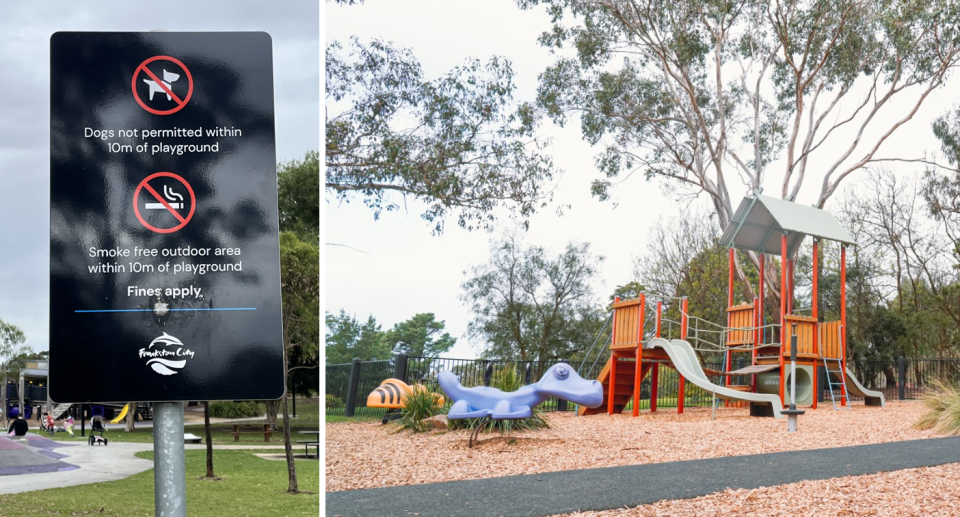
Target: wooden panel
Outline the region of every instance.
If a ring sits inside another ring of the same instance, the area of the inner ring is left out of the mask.
[[[753,304],[743,304],[727,309],[731,330],[728,331],[726,342],[728,346],[737,346],[747,344],[753,344],[753,330],[735,330],[754,327],[754,308]]]
[[[820,345],[824,358],[842,358],[842,346],[839,333],[841,321],[832,321],[830,322],[824,322],[820,323]]]
[[[624,345],[631,345],[635,349],[638,342],[639,328],[639,303],[628,304],[626,305],[622,302],[619,304],[615,304],[616,324],[615,339],[611,347],[616,347]]]
[[[792,325],[796,323],[797,347],[797,353],[798,357],[816,357],[817,355],[814,346],[814,336],[817,331],[817,320],[811,317],[796,315],[785,315],[785,322],[786,332],[788,339],[782,349],[784,357],[790,358],[790,346],[793,329]]]

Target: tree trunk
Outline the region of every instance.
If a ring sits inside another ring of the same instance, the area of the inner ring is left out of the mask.
[[[285,451],[288,469],[289,482],[288,493],[299,493],[295,466],[295,462],[292,449],[291,440],[290,421],[286,393],[283,394],[282,401],[282,411],[284,428],[283,430]],[[283,363],[286,371],[286,356]],[[286,376],[285,377],[285,384],[287,383]]]
[[[272,430],[277,430],[276,426],[277,420],[277,415],[279,408],[280,404],[280,400],[265,400],[266,412],[266,419],[265,423],[270,425]]]
[[[125,428],[125,432],[131,432],[135,431],[135,417],[137,409],[137,402],[129,402],[128,407],[128,412],[125,419],[126,426]]]
[[[284,396],[282,400],[282,410],[284,426],[284,442],[288,471],[289,484],[288,489],[288,493],[299,493],[294,459],[293,454],[291,440],[290,421],[286,397]]]
[[[22,374],[18,376],[19,378],[17,386],[19,407],[19,414],[23,415],[23,418],[26,419],[27,417],[25,409],[24,398],[24,386]]]
[[[209,412],[209,401],[203,401],[204,409],[204,422],[205,432],[206,454],[206,478],[215,478],[213,466],[213,456],[212,437]]]
[[[7,412],[6,396],[7,388],[6,363],[0,365],[0,412],[3,412],[0,415],[3,419],[9,419]]]

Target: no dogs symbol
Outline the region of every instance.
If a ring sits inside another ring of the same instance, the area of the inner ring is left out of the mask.
[[[195,211],[196,198],[193,190],[189,183],[181,177],[171,172],[157,172],[142,180],[135,191],[133,198],[133,206],[138,220],[147,228],[157,233],[173,233],[184,227],[191,219]],[[142,191],[146,192],[141,196]]]
[[[192,75],[187,67],[180,61],[174,57],[160,55],[145,60],[138,66],[133,75],[131,83],[131,87],[135,101],[148,112],[158,115],[167,115],[175,113],[181,110],[191,98],[194,85]],[[146,65],[151,65],[152,69]]]

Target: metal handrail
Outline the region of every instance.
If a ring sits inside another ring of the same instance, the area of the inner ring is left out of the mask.
[[[607,327],[607,325],[611,323],[613,318],[613,311],[611,311],[610,315],[605,322],[604,325],[598,334],[583,360],[577,373],[581,375],[583,374],[582,369],[589,359],[590,355],[598,342],[599,342],[603,334]],[[602,355],[602,350],[598,353],[593,363],[587,371],[587,373],[591,372],[596,365]]]

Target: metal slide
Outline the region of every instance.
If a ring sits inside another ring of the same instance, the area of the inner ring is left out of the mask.
[[[742,392],[714,384],[708,379],[701,366],[693,349],[688,342],[681,340],[668,341],[662,338],[653,338],[643,348],[661,348],[667,353],[676,369],[686,380],[703,389],[715,394],[719,399],[745,401],[760,404],[768,404],[772,406],[775,418],[783,418],[781,401],[777,395]]]
[[[885,398],[883,392],[877,391],[869,390],[862,386],[856,377],[852,373],[847,367],[845,378],[847,393],[857,396],[863,397],[867,406],[876,406],[885,407]]]

